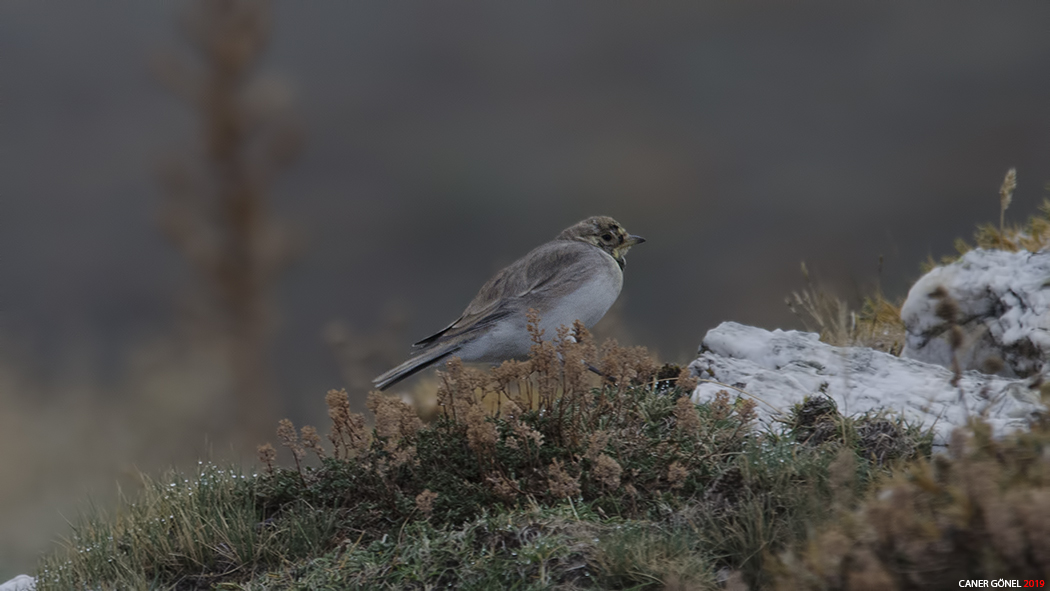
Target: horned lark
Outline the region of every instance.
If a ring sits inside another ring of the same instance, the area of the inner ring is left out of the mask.
[[[408,360],[373,380],[374,386],[382,390],[429,366],[455,355],[463,360],[496,363],[509,359],[525,357],[530,352],[531,341],[526,329],[526,312],[534,308],[540,316],[540,327],[548,337],[553,336],[560,325],[570,326],[578,319],[589,328],[601,319],[617,298],[622,288],[625,255],[631,247],[645,241],[641,237],[628,234],[614,219],[604,216],[589,217],[566,229],[553,240],[540,246],[499,272],[484,285],[459,318],[442,330],[414,345],[419,351]]]

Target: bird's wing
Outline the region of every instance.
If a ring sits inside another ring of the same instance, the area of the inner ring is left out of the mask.
[[[416,343],[415,347],[426,347],[438,341],[471,334],[521,310],[520,303],[525,298],[542,315],[549,307],[550,300],[564,292],[566,283],[587,277],[597,269],[591,257],[602,257],[602,251],[588,244],[574,241],[556,240],[540,246],[499,272],[484,285],[459,318],[442,330]]]

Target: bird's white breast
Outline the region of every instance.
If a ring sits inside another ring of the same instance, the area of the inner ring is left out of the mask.
[[[605,253],[601,253],[605,267],[593,273],[575,290],[561,297],[541,319],[540,325],[548,338],[553,338],[558,327],[563,325],[570,327],[577,320],[583,322],[586,327],[590,328],[602,318],[616,300],[622,288],[623,278],[622,272],[613,258]]]

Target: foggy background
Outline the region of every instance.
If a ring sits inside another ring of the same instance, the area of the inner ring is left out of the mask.
[[[28,569],[88,498],[109,507],[117,483],[133,492],[137,469],[156,475],[169,466],[191,466],[197,459],[248,460],[268,433],[234,438],[249,418],[271,426],[285,416],[326,429],[324,391],[345,386],[362,407],[364,381],[407,355],[410,344],[453,321],[488,276],[584,216],[605,213],[648,240],[629,255],[623,294],[604,330],[631,345],[646,345],[666,361],[686,363],[708,329],[727,319],[769,328],[799,328],[783,297],[805,286],[800,261],[835,292],[856,302],[879,284],[891,299],[904,295],[924,259],[951,253],[954,238],[970,238],[975,224],[997,221],[999,186],[1008,167],[1018,167],[1019,186],[1006,220],[1018,222],[1037,211],[1050,171],[1050,3],[789,3],[278,3],[271,8],[269,43],[247,87],[275,105],[300,136],[302,149],[266,186],[269,217],[287,226],[292,262],[265,292],[272,309],[266,384],[275,404],[245,409],[231,401],[229,372],[191,311],[201,289],[188,258],[165,234],[164,170],[172,160],[202,163],[200,114],[159,81],[167,54],[194,61],[184,30],[189,2],[45,3],[11,0],[0,4],[0,580]]]

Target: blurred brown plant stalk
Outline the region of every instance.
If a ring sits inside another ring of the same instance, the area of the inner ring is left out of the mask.
[[[256,73],[270,35],[270,10],[267,2],[248,0],[200,0],[193,3],[183,23],[184,37],[193,51],[191,60],[169,53],[157,58],[154,68],[161,82],[187,104],[199,121],[200,152],[173,158],[162,166],[160,177],[166,197],[161,216],[161,227],[187,261],[195,277],[186,319],[203,342],[217,344],[230,373],[232,399],[225,409],[233,437],[248,444],[267,431],[280,410],[269,357],[277,320],[272,298],[274,287],[299,250],[294,234],[268,207],[267,194],[275,176],[293,161],[301,145],[301,132],[291,112],[291,91],[285,83]]]

